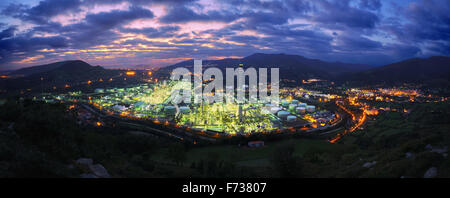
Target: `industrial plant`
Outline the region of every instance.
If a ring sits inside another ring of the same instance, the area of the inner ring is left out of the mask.
[[[199,104],[186,103],[174,104],[170,101],[171,94],[175,88],[179,85],[180,81],[171,81],[167,80],[162,82],[141,84],[125,88],[121,87],[113,88],[97,88],[93,93],[71,92],[66,94],[52,95],[43,95],[42,99],[48,102],[74,102],[88,104],[98,111],[107,115],[142,120],[191,129],[194,131],[211,132],[221,136],[247,135],[253,133],[265,133],[276,132],[282,130],[300,130],[306,132],[313,130],[326,128],[334,125],[340,120],[338,114],[305,102],[301,102],[292,95],[286,94],[281,94],[279,105],[260,101],[253,103],[248,103],[241,104],[230,102],[221,102],[211,103],[203,102]]]

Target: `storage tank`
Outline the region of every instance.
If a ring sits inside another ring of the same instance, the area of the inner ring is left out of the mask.
[[[296,110],[294,109],[298,106],[295,104],[290,104],[289,106],[289,110],[293,110],[291,111]]]
[[[277,114],[278,117],[282,119],[286,119],[286,118],[290,113],[287,111],[279,111]]]
[[[291,101],[292,104],[299,104],[299,101],[294,99],[294,100]]]
[[[270,110],[272,113],[276,113],[282,109],[279,107],[271,107]]]
[[[290,103],[287,101],[283,101],[282,104],[283,107],[288,107]]]
[[[169,115],[174,115],[176,112],[176,108],[173,106],[165,106],[164,109],[164,113],[165,113]]]
[[[289,115],[288,117],[287,115],[287,121],[289,122],[293,122],[297,120],[297,117],[293,115]]]
[[[190,108],[186,106],[182,106],[179,108],[180,112],[180,113],[185,114],[189,114],[190,112]]]
[[[301,107],[305,107],[306,109],[307,104],[305,103],[299,103],[298,106]]]
[[[296,110],[297,113],[301,113],[302,114],[306,113],[306,108],[304,107],[297,107]]]
[[[310,112],[314,112],[315,110],[315,106],[311,105],[308,105],[306,108],[307,111]]]

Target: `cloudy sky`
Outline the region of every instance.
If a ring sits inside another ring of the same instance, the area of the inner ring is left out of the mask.
[[[94,65],[127,67],[136,65],[153,66],[162,66],[192,58],[209,59],[234,58],[247,56],[257,52],[295,54],[324,60],[381,65],[413,57],[424,57],[450,54],[450,0],[285,0],[279,1],[255,0],[106,0],[1,0],[0,6],[0,70],[12,69],[64,60],[80,59]]]

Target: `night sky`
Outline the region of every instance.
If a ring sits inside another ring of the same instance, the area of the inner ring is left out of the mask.
[[[1,0],[0,5],[0,70],[16,69],[22,67],[66,60],[80,59],[94,65],[125,67],[137,65],[150,66],[162,66],[192,58],[207,59],[238,58],[257,53],[280,53],[295,54],[328,61],[335,61],[381,65],[414,57],[425,57],[437,55],[449,56],[450,52],[450,0],[319,0],[286,0],[280,1],[254,0],[165,0],[151,1],[143,0],[22,0]]]

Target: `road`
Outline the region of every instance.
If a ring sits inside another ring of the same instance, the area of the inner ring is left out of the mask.
[[[366,107],[363,107],[363,111],[362,115],[357,118],[355,114],[339,103],[339,101],[336,101],[336,105],[352,116],[352,122],[355,122],[356,120],[356,123],[348,129],[347,129],[342,132],[337,134],[333,139],[329,140],[330,143],[335,143],[341,139],[345,135],[354,131],[360,127],[364,124],[367,118],[366,111]]]

